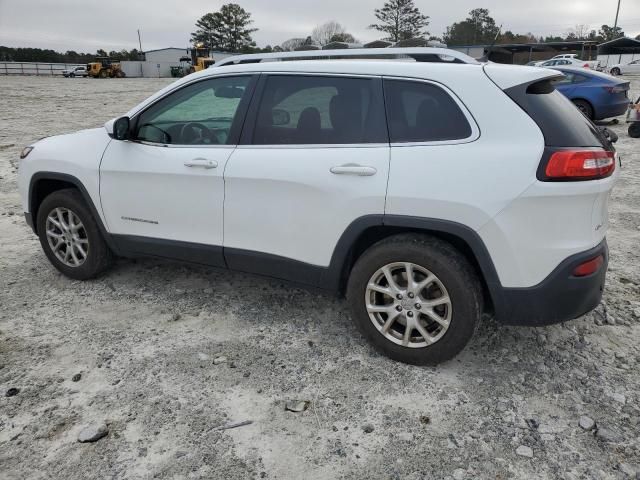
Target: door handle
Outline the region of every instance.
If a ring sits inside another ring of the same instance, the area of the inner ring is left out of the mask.
[[[218,162],[214,160],[210,160],[203,158],[196,158],[189,161],[184,161],[184,165],[188,167],[201,167],[206,169],[210,169],[218,167]]]
[[[368,166],[364,166],[350,163],[338,166],[334,166],[330,168],[330,172],[334,174],[341,174],[363,176],[370,176],[374,175],[378,172],[374,167]]]

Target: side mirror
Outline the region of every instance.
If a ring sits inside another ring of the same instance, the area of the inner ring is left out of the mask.
[[[274,109],[272,112],[272,126],[279,126],[288,125],[290,122],[290,116],[288,112],[284,110],[278,109]]]
[[[121,117],[114,121],[113,128],[113,138],[117,140],[126,140],[129,138],[130,128],[130,121],[129,117]]]

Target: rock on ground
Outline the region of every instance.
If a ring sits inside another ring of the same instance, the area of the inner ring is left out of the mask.
[[[109,432],[108,427],[104,424],[98,424],[96,425],[91,425],[84,428],[81,431],[78,436],[78,442],[83,443],[88,443],[95,442],[106,436]]]

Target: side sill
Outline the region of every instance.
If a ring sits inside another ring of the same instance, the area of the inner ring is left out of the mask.
[[[137,236],[113,234],[110,238],[117,246],[121,256],[134,258],[142,256],[153,257],[175,260],[209,266],[222,268],[226,268],[222,247],[218,246],[178,241],[168,240]]]

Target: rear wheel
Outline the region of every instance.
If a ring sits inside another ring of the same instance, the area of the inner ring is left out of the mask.
[[[640,122],[634,122],[629,125],[628,129],[628,133],[630,137],[635,138],[640,138]]]
[[[41,245],[50,262],[60,271],[67,276],[76,279],[83,280],[93,278],[108,268],[113,263],[113,255],[100,233],[97,223],[79,192],[73,189],[67,189],[54,192],[44,199],[38,210],[37,217],[37,229]]]
[[[587,118],[592,119],[593,119],[594,115],[594,112],[592,106],[586,101],[578,99],[572,101],[574,104]]]
[[[616,68],[612,68],[610,72],[611,74],[616,76],[621,75],[621,72],[619,68],[615,67]]]
[[[481,288],[475,272],[465,257],[449,244],[431,237],[409,234],[392,237],[375,244],[358,259],[350,274],[347,291],[347,296],[355,323],[366,338],[382,353],[396,360],[417,365],[436,364],[452,358],[463,349],[473,335],[481,315]]]

